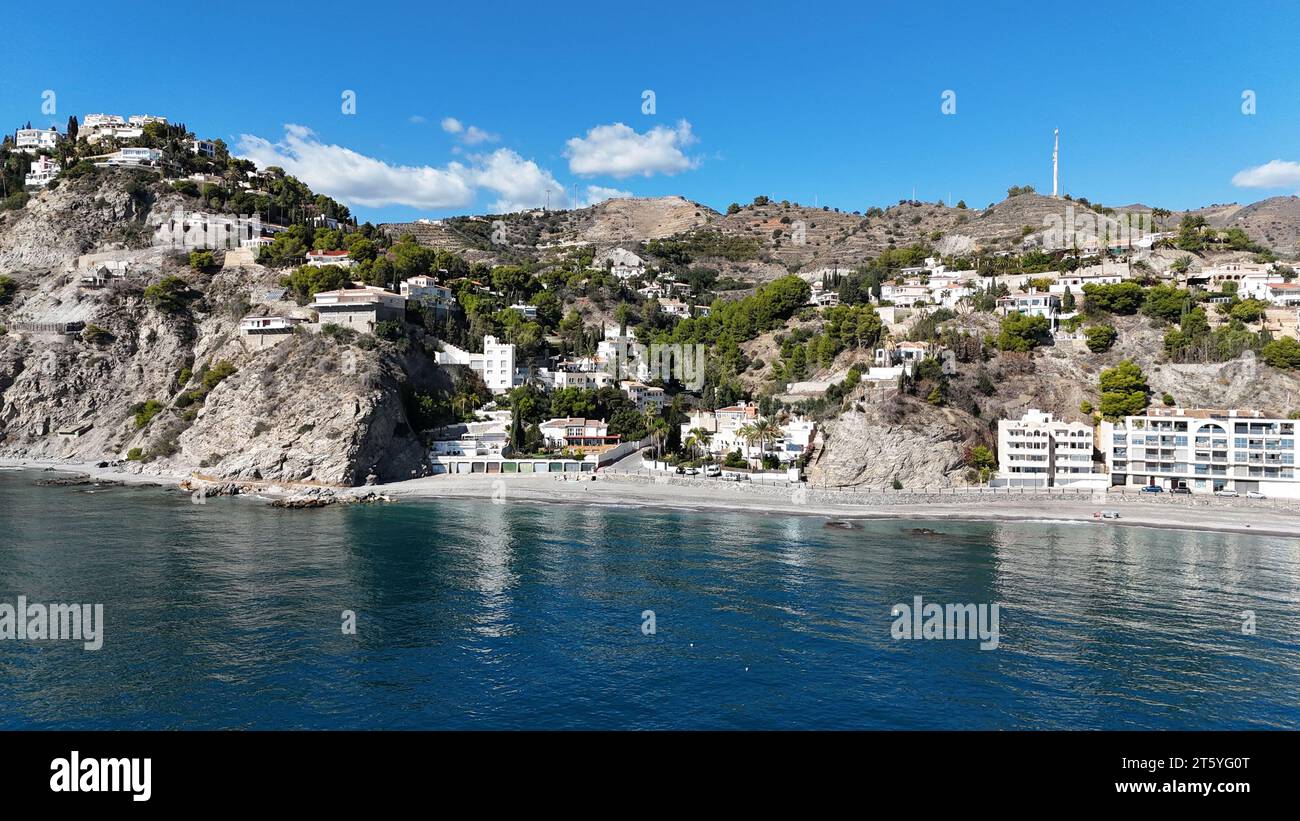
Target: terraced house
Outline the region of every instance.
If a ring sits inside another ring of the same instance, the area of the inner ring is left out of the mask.
[[[1272,497],[1300,498],[1300,484],[1296,476],[1296,420],[1269,417],[1257,410],[1154,408],[1141,415],[1129,416],[1117,423],[1102,422],[1102,445],[1114,485],[1144,486],[1153,485],[1167,489],[1186,488],[1195,493],[1211,493],[1222,490],[1234,490],[1239,493],[1256,492]]]

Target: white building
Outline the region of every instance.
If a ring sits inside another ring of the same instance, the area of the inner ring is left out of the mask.
[[[31,163],[29,172],[25,175],[25,185],[31,187],[44,187],[58,175],[61,169],[60,165],[45,156],[40,156],[36,161]]]
[[[535,320],[538,315],[538,310],[536,306],[519,303],[509,305],[509,309],[516,311],[522,315],[527,320]]]
[[[756,405],[743,401],[735,405],[713,410],[696,410],[688,415],[688,420],[679,428],[683,442],[698,428],[710,434],[707,451],[719,457],[738,450],[747,458],[757,458],[766,454],[774,456],[783,463],[798,459],[808,448],[815,433],[815,423],[803,417],[792,417],[779,424],[777,437],[765,443],[748,443],[741,430],[758,422],[759,416]]]
[[[549,448],[568,449],[583,453],[598,453],[619,445],[620,436],[608,434],[608,424],[603,420],[590,420],[583,418],[553,418],[542,423],[538,426]]]
[[[665,404],[665,392],[663,388],[650,386],[638,381],[630,380],[620,381],[620,389],[635,403],[638,410],[644,412],[651,407],[657,412],[661,412]]]
[[[442,343],[443,349],[436,354],[436,363],[442,365],[459,365],[469,367],[478,373],[487,387],[495,394],[505,393],[523,383],[523,375],[515,369],[515,346],[510,343],[502,343],[492,336],[485,336],[483,340],[483,353],[471,353],[448,343]]]
[[[216,158],[217,145],[214,141],[204,140],[195,138],[189,141],[189,149],[191,153],[209,158]]]
[[[105,139],[112,138],[122,140],[134,139],[143,136],[143,123],[129,123],[120,115],[91,114],[83,117],[78,134],[79,138],[85,138],[89,144],[97,144]],[[134,116],[132,120],[138,119]]]
[[[1060,312],[1061,300],[1058,295],[1031,288],[1027,291],[1013,292],[997,300],[998,313],[1004,316],[1017,312],[1030,316],[1041,316],[1049,321],[1051,333],[1056,331]]]
[[[132,167],[156,166],[162,159],[163,152],[159,149],[136,147],[126,147],[106,156],[94,165],[101,167],[117,167],[121,166]]]
[[[1092,425],[1079,422],[1066,422],[1054,419],[1052,415],[1036,409],[1029,409],[1020,420],[1003,419],[998,421],[998,457],[999,469],[995,483],[1000,486],[1036,488],[1052,487],[1105,488],[1109,481],[1093,460],[1094,432]]]
[[[448,288],[441,285],[432,277],[425,275],[421,275],[404,280],[399,286],[401,294],[410,300],[433,302],[437,304],[450,304],[454,299],[452,291]]]
[[[606,371],[598,369],[592,363],[576,364],[563,363],[554,370],[543,368],[538,371],[537,378],[546,389],[576,388],[586,390],[594,390],[612,385],[613,377]]]
[[[617,247],[606,251],[595,257],[593,264],[597,269],[608,269],[616,278],[625,279],[642,276],[645,272],[645,262],[636,254],[621,247]]]
[[[337,266],[344,268],[350,268],[353,264],[349,250],[311,250],[306,253],[306,263],[314,267]]]
[[[43,151],[54,151],[63,136],[52,126],[48,129],[18,129],[15,133],[15,149],[31,153]]]
[[[1114,424],[1103,422],[1101,442],[1114,485],[1142,486],[1153,485],[1169,489],[1183,486],[1195,493],[1211,493],[1218,490],[1255,491],[1273,497],[1300,498],[1300,485],[1295,472],[1297,453],[1295,431],[1297,421],[1265,416],[1261,411],[1165,408],[1149,408],[1144,414],[1129,416]]]
[[[321,325],[332,324],[354,328],[363,332],[372,332],[378,322],[389,320],[397,321],[405,319],[405,297],[374,286],[365,286],[360,288],[345,289],[318,292],[309,307],[318,313]]]

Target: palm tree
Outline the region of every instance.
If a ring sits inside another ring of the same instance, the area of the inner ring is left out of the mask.
[[[759,439],[757,426],[753,424],[745,424],[739,428],[736,432],[737,437],[746,445],[747,449],[752,447]]]
[[[687,446],[695,452],[701,458],[710,445],[713,434],[705,428],[699,427],[690,429],[687,440]]]
[[[762,457],[767,448],[769,442],[774,443],[777,438],[781,435],[781,431],[778,425],[770,419],[760,419],[754,426],[754,433],[756,438],[760,445],[760,466]]]

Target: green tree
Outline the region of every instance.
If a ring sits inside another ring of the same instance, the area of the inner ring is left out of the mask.
[[[1118,335],[1116,329],[1109,325],[1095,325],[1084,328],[1087,348],[1094,353],[1104,353],[1111,348]]]
[[[1002,319],[997,344],[1000,349],[1005,351],[1026,352],[1045,342],[1050,332],[1050,322],[1044,316],[1034,316],[1013,312]]]
[[[1285,369],[1300,369],[1300,343],[1293,337],[1283,336],[1264,345],[1261,351],[1261,356],[1266,363],[1274,367]]]
[[[1126,359],[1113,368],[1102,371],[1099,378],[1100,402],[1100,410],[1104,418],[1114,421],[1126,416],[1139,414],[1147,407],[1150,390],[1148,384],[1139,366],[1131,360]]]

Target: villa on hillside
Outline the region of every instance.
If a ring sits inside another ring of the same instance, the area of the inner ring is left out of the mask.
[[[314,267],[335,266],[350,268],[353,264],[349,250],[313,250],[306,253],[306,264]]]
[[[363,332],[372,332],[378,322],[389,320],[403,320],[405,316],[405,300],[402,296],[374,286],[365,287],[318,292],[308,307],[319,313],[321,325],[332,324],[354,328]]]
[[[525,382],[526,374],[515,369],[515,346],[511,343],[501,343],[493,336],[485,336],[483,340],[483,353],[472,353],[446,342],[442,342],[442,350],[438,351],[435,358],[436,363],[440,365],[459,365],[468,367],[479,373],[485,385],[495,394],[505,393]]]
[[[54,151],[63,137],[52,125],[49,129],[37,129],[29,128],[15,130],[15,148],[26,153],[36,153],[42,151]]]
[[[41,156],[31,163],[29,172],[26,174],[24,182],[27,187],[44,187],[58,175],[61,169],[60,165],[45,156]]]

